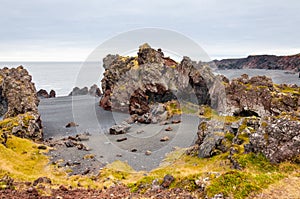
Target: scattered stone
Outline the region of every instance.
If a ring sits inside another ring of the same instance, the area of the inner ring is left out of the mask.
[[[121,124],[112,126],[109,130],[110,134],[114,135],[123,134],[127,133],[127,132],[130,128],[132,126],[125,121],[124,120]]]
[[[120,142],[127,140],[127,137],[122,137],[124,138],[120,138],[115,141]]]
[[[40,183],[44,183],[51,184],[52,183],[50,178],[46,177],[40,177],[33,182],[33,186],[35,186],[39,184]]]
[[[169,137],[167,136],[164,137],[159,140],[162,142],[164,142],[169,140]]]
[[[65,146],[68,148],[74,147],[76,145],[70,140],[68,140],[64,142]]]
[[[38,149],[42,150],[46,150],[47,148],[48,147],[44,145],[40,145],[39,144]]]
[[[79,126],[79,125],[74,122],[72,122],[68,123],[65,127],[67,128]]]
[[[122,154],[117,154],[116,157],[122,157]]]
[[[86,170],[82,172],[82,175],[88,175],[86,174],[90,173],[90,169],[86,169]]]
[[[172,127],[168,126],[165,130],[166,131],[172,131],[173,130]]]
[[[131,148],[131,152],[137,152],[137,149],[133,148],[132,150]]]
[[[66,192],[67,190],[68,192],[68,187],[67,189],[64,185],[60,185],[59,189]]]
[[[145,155],[149,156],[150,155],[153,153],[149,150],[148,149],[145,153]]]
[[[172,120],[172,124],[176,124],[181,123],[181,120]]]
[[[171,175],[167,174],[164,178],[162,184],[160,185],[164,188],[168,188],[174,180],[174,177]]]
[[[152,188],[151,188],[153,191],[161,189],[160,188],[160,187],[158,179],[154,179],[152,182]]]

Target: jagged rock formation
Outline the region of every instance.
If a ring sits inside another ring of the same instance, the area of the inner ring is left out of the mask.
[[[101,92],[100,88],[95,84],[91,86],[88,92],[90,94],[88,95],[99,97],[102,95]]]
[[[38,108],[39,100],[37,96],[36,91],[34,84],[31,82],[32,78],[28,73],[26,69],[21,66],[12,69],[4,68],[0,70],[0,88],[2,113],[5,119],[15,117],[14,122],[11,127],[12,127],[12,133],[15,135],[32,139],[42,139],[42,130],[40,116],[38,112]]]
[[[80,89],[79,87],[74,87],[70,94],[68,95],[71,96],[86,95],[88,94],[88,87],[84,87]]]
[[[55,98],[56,96],[56,92],[53,90],[52,89],[49,93],[49,98]]]
[[[164,56],[162,51],[152,49],[147,43],[139,47],[138,57],[124,57],[117,55],[108,55],[103,60],[103,66],[105,69],[104,76],[101,81],[104,94],[100,102],[100,106],[107,110],[117,110],[126,111],[133,115],[142,116],[149,113],[150,109],[150,104],[155,103],[164,103],[173,100],[182,101],[184,100],[198,104],[205,104],[217,107],[223,103],[224,96],[220,97],[223,86],[212,73],[210,69],[199,63],[194,62],[185,56],[182,61],[178,63],[171,59]]]
[[[299,96],[300,87],[296,85],[274,85],[271,79],[265,76],[257,76],[250,78],[246,75],[243,75],[239,78],[233,79],[230,83],[228,79],[223,77],[226,92],[227,104],[227,115],[244,116],[253,116],[278,115],[282,112],[288,112],[292,113],[298,109],[300,105]]]
[[[296,72],[300,72],[300,54],[295,54],[297,55],[286,56],[264,55],[248,56],[247,58],[235,59],[225,59],[218,61],[219,60],[215,60],[210,64],[214,64],[220,69],[269,69],[288,70],[292,70]]]
[[[250,135],[250,143],[248,147],[250,151],[258,152],[262,152],[270,161],[276,163],[288,160],[292,160],[296,158],[300,158],[300,121],[298,120],[292,119],[286,116],[279,119],[275,117],[268,117],[262,121],[259,129],[254,133]]]
[[[80,87],[74,87],[72,91],[69,95],[70,96],[71,96],[88,95],[100,97],[101,96],[101,92],[97,85],[95,84],[91,86],[89,90],[88,87],[78,88]]]
[[[37,92],[37,96],[40,98],[49,98],[49,95],[47,91],[43,89],[41,89]]]
[[[56,92],[53,90],[49,91],[51,92],[49,93],[45,90],[44,89],[40,89],[37,93],[37,96],[40,98],[55,98],[56,96]]]

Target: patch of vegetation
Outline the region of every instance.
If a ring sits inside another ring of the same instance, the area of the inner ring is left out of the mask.
[[[226,197],[230,197],[238,199],[241,198],[245,198],[251,193],[256,192],[266,187],[270,184],[283,178],[284,175],[277,173],[267,174],[269,173],[253,173],[242,171],[233,170],[226,172],[219,177],[212,180],[210,185],[206,189],[208,197],[212,197],[217,194],[222,193]]]

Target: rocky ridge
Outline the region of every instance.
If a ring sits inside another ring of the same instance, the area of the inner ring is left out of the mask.
[[[210,64],[216,65],[218,69],[258,69],[287,70],[291,70],[296,72],[300,72],[300,54],[295,54],[297,55],[286,56],[264,55],[258,55],[248,56],[247,58],[233,59],[214,60]]]

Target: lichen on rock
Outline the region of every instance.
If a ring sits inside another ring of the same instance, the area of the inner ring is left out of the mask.
[[[7,112],[2,111],[4,119],[8,119],[13,118],[9,123],[11,128],[11,133],[17,136],[24,137],[36,140],[41,140],[43,135],[40,116],[38,110],[39,100],[37,96],[35,87],[31,77],[28,73],[28,71],[21,66],[15,68],[4,68],[0,70],[0,84],[1,98],[0,96],[2,107],[7,106]],[[4,125],[4,131],[6,131],[8,127]]]
[[[137,57],[124,57],[117,55],[109,55],[103,59],[103,66],[105,70],[101,81],[104,94],[100,102],[100,106],[107,110],[112,110],[128,112],[132,115],[137,115],[143,117],[151,111],[151,105],[157,103],[164,103],[174,100],[180,103],[184,101],[191,102],[195,104],[204,104],[211,105],[216,107],[220,104],[224,104],[224,96],[218,97],[223,86],[212,73],[209,68],[186,57],[179,63],[164,55],[161,49],[156,50],[152,48],[147,44],[143,44],[139,49]],[[135,116],[137,120],[139,119]]]

